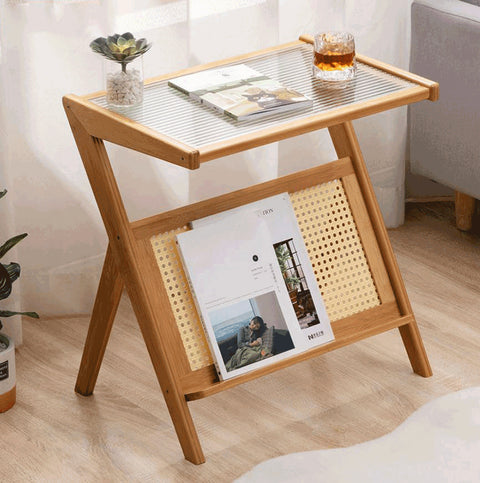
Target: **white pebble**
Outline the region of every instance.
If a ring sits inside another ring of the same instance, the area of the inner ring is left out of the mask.
[[[141,103],[143,100],[143,80],[138,69],[127,70],[127,72],[120,71],[116,73],[109,73],[107,76],[107,102],[114,105],[131,105]]]

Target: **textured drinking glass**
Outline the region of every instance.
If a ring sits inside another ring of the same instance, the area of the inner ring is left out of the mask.
[[[339,82],[344,82],[354,78],[356,73],[355,47],[354,38],[350,33],[344,32],[326,32],[315,35],[314,42],[313,75],[316,78],[324,81]]]

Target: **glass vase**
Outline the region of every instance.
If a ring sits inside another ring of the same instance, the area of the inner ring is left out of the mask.
[[[134,106],[142,103],[143,99],[144,80],[143,69],[143,55],[126,64],[105,59],[105,82],[106,98],[108,105],[115,107],[125,107]]]

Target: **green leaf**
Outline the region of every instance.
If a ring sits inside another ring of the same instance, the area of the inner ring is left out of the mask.
[[[103,54],[103,49],[106,43],[106,42],[105,38],[101,38],[101,37],[94,40],[89,44],[90,48],[96,52]]]
[[[4,190],[0,192],[0,198],[1,198],[7,194],[7,190],[5,188]]]
[[[3,264],[0,264],[0,300],[5,299],[10,295],[12,288],[12,283],[10,279],[10,276],[7,270]]]
[[[145,38],[141,38],[143,39],[138,39],[136,42],[136,49],[138,50],[142,50],[147,44],[147,42]]]
[[[127,40],[131,40],[135,38],[134,37],[132,33],[130,32],[126,32],[121,35],[121,37],[122,37]]]
[[[6,269],[8,273],[10,278],[10,282],[12,283],[19,278],[21,270],[20,266],[17,262],[12,262],[8,265],[2,264],[5,269]]]
[[[120,36],[117,41],[117,45],[121,48],[125,46],[127,43],[127,39],[123,38],[125,37]]]
[[[146,39],[139,39],[143,41],[142,47],[140,48],[137,47],[137,51],[138,50],[142,52],[142,54],[149,50],[151,48],[152,44],[147,44],[147,43]]]
[[[10,317],[16,315],[23,315],[38,319],[39,315],[35,312],[21,312],[4,310],[0,310],[0,317]]]
[[[117,44],[111,41],[109,37],[109,40],[107,41],[107,45],[111,52],[114,53],[121,52],[120,48],[117,45]]]
[[[19,242],[28,235],[26,234],[28,233],[24,233],[20,235],[18,235],[10,239],[6,242],[4,244],[0,249],[0,259],[12,248]]]
[[[128,47],[123,51],[123,55],[125,55],[127,57],[136,53],[136,48],[134,47]]]

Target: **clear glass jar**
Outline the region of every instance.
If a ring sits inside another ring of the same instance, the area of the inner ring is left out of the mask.
[[[112,61],[108,59],[104,59],[105,69],[105,83],[106,99],[108,104],[115,107],[123,107],[134,106],[142,103],[143,99],[144,80],[143,67],[143,55],[126,64]]]

